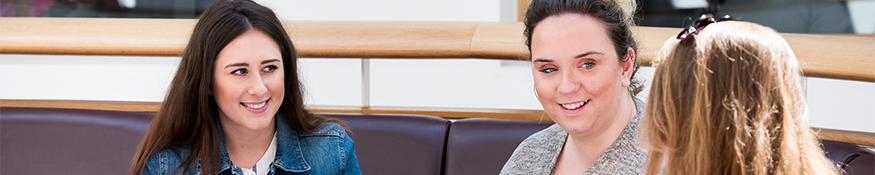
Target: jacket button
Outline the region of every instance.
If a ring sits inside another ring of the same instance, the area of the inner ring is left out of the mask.
[[[256,173],[254,171],[245,169],[244,168],[243,173],[245,175],[256,175]]]

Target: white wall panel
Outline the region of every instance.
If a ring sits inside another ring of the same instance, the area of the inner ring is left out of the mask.
[[[305,104],[322,105],[362,106],[361,75],[361,59],[338,59],[334,58],[330,59],[310,58],[305,59],[299,59],[298,63],[300,78],[305,87],[304,96],[304,100]]]
[[[478,59],[464,59],[460,60],[446,59],[404,60],[392,59],[371,59],[371,106],[413,106],[436,107],[481,108],[532,109],[542,109],[535,95],[530,66],[527,61],[505,61]]]
[[[179,62],[179,57],[129,57],[107,56],[69,56],[47,55],[0,55],[0,99],[51,99],[74,100],[140,101],[162,101],[165,93]]]
[[[401,106],[530,109],[542,109],[534,94],[531,70],[527,61],[506,61],[475,59],[439,59],[417,60],[391,59],[372,59],[370,63],[370,103],[374,106]],[[151,101],[162,101],[180,58],[174,57],[64,56],[48,55],[5,55],[0,55],[0,99],[53,99],[76,100]],[[323,1],[285,0],[259,0],[274,9],[283,20],[358,21],[499,21],[511,19],[506,12],[517,10],[505,0],[476,1],[454,0],[345,0]],[[871,110],[875,108],[875,83],[809,78],[807,95],[812,126],[860,131],[875,132],[875,116]],[[319,105],[340,105],[355,106],[362,105],[361,59],[300,59],[299,64],[305,91],[305,103]],[[646,89],[639,97],[646,98],[654,68],[643,67],[639,76],[646,79]]]
[[[875,105],[875,83],[817,78],[808,78],[807,97],[810,125],[816,127],[875,132]]]

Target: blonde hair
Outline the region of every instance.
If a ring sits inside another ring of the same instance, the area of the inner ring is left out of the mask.
[[[669,39],[657,56],[656,70],[642,123],[641,139],[649,153],[649,160],[645,168],[647,174],[750,174],[754,175],[777,174],[837,174],[836,167],[826,158],[814,133],[807,125],[807,111],[802,84],[803,78],[799,63],[786,41],[775,30],[754,23],[731,21],[711,24],[694,37],[692,42],[682,42],[674,38]]]

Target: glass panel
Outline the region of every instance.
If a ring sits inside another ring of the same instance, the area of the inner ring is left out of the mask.
[[[129,101],[138,101],[159,102],[163,100],[180,61],[179,57],[112,56],[81,56],[59,55],[19,55],[1,54],[0,61],[0,99],[43,99],[76,100]]]
[[[422,59],[418,60],[406,59],[370,59],[370,78],[371,106],[447,107],[456,108],[494,108],[517,109],[542,109],[535,95],[530,65],[528,61],[507,61],[476,59]]]
[[[752,22],[771,27],[780,32],[789,33],[855,33],[853,24],[847,1],[833,0],[712,0],[710,4],[705,0],[638,0],[641,11],[637,14],[639,25],[645,26],[672,27],[684,27],[689,24],[703,14],[708,13],[716,15],[714,16],[730,15],[744,21]]]
[[[872,117],[871,109],[875,106],[875,90],[875,83],[819,78],[807,78],[807,103],[809,111],[810,125],[816,127],[830,128],[848,130],[871,132],[875,132],[875,127],[872,127],[875,122],[875,117]]]
[[[304,86],[304,103],[308,105],[356,106],[362,106],[361,73],[361,59],[317,58],[303,58],[298,60],[299,75],[301,81]]]
[[[219,0],[111,0],[0,0],[0,16],[5,17],[99,17],[124,18],[194,18],[206,8]]]

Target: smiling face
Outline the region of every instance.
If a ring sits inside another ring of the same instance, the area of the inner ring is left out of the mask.
[[[284,94],[284,71],[281,53],[277,44],[268,36],[262,32],[255,30],[250,30],[237,37],[220,51],[214,69],[214,80],[211,90],[219,108],[220,122],[224,128],[237,130],[244,129],[255,131],[257,130],[272,129],[274,118],[283,100]]]
[[[565,130],[570,133],[587,133],[591,131],[604,130],[617,119],[623,105],[621,103],[622,98],[632,98],[627,89],[632,72],[632,61],[620,62],[613,45],[603,24],[591,16],[574,13],[566,13],[546,18],[537,25],[532,35],[531,51],[534,82],[538,97],[546,113]],[[630,52],[632,58],[635,52]]]

